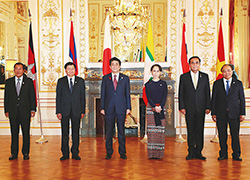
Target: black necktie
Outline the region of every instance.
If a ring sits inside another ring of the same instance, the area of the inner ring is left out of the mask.
[[[225,81],[227,82],[226,87],[226,93],[228,96],[229,88],[229,80]]]
[[[73,90],[73,85],[72,78],[70,78],[70,91],[72,94]]]

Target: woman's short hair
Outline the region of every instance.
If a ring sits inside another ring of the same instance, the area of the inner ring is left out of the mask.
[[[162,71],[162,67],[158,64],[154,64],[153,66],[152,64],[150,71],[154,71],[153,70],[154,67],[158,67],[161,73]]]

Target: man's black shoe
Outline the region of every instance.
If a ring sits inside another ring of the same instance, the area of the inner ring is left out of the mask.
[[[23,157],[24,160],[28,160],[29,159],[29,155],[28,154],[24,154]]]
[[[223,160],[228,159],[228,156],[222,156],[218,157],[218,160]]]
[[[67,156],[63,156],[59,159],[61,160],[65,160],[70,158]]]
[[[195,159],[206,160],[206,159],[207,158],[202,155],[195,155]]]
[[[125,159],[126,161],[127,157],[126,154],[121,154],[120,157],[121,159]]]
[[[14,154],[12,154],[9,158],[9,160],[13,160],[18,158],[18,156]]]
[[[186,156],[186,160],[190,160],[195,158],[195,155],[193,154],[189,154]]]
[[[243,159],[238,156],[234,157],[233,156],[233,160],[238,161],[243,161],[241,160]]]
[[[105,159],[109,160],[110,158],[111,160],[112,155],[110,154],[106,154]]]
[[[77,155],[78,156],[72,156],[72,159],[79,160],[81,160],[81,157]]]

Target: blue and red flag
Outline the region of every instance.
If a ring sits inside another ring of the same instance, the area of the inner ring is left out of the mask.
[[[76,65],[76,68],[75,75],[78,75],[78,68],[77,57],[76,48],[74,35],[73,26],[73,22],[71,19],[71,26],[70,35],[69,50],[69,56],[74,64]]]

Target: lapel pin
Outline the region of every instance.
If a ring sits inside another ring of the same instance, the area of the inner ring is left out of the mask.
[[[21,83],[24,84],[24,83],[25,82]]]
[[[123,78],[124,77],[121,77],[121,81]]]
[[[162,86],[162,84],[159,85]]]

